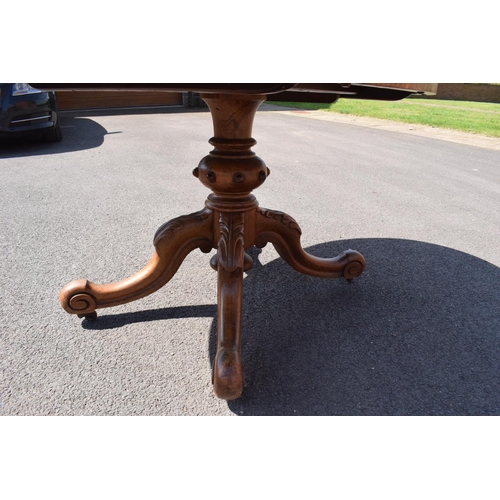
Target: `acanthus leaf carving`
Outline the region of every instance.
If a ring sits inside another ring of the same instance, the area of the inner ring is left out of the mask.
[[[244,217],[242,213],[234,213],[220,212],[219,221],[218,256],[218,263],[228,272],[232,272],[239,268],[243,268],[244,256]]]

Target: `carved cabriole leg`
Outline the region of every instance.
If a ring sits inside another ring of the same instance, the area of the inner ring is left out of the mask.
[[[291,266],[299,272],[315,277],[330,278],[345,277],[348,281],[360,276],[365,267],[365,259],[358,251],[348,250],[333,258],[321,258],[313,256],[304,251],[300,243],[301,229],[293,218],[281,212],[263,209],[259,209],[256,213],[256,246],[261,248],[269,242],[273,244],[280,256]]]
[[[213,375],[214,393],[219,397],[227,400],[236,399],[242,394],[244,385],[244,375],[241,356],[242,289],[245,245],[244,240],[244,213],[235,213],[219,212],[218,260],[218,306],[217,349],[213,369]]]
[[[152,259],[141,271],[122,281],[110,284],[102,285],[93,283],[86,280],[78,280],[70,283],[64,287],[60,295],[61,304],[67,312],[91,319],[95,318],[95,310],[99,308],[110,307],[133,301],[146,296],[156,291],[167,283],[173,276],[187,255],[196,248],[200,248],[203,252],[209,252],[213,247],[213,213],[210,209],[206,208],[199,212],[171,220],[158,229],[154,239],[156,251]]]

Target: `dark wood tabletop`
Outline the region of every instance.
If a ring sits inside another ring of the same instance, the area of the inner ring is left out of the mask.
[[[437,90],[437,84],[427,83],[31,83],[30,85],[41,90],[62,91],[81,91],[85,90],[106,91],[143,91],[176,92],[192,91],[202,94],[241,94],[252,94],[268,96],[268,99],[276,101],[305,102],[317,102],[322,103],[335,102],[339,97],[346,98],[388,100],[400,100],[412,94],[434,94]]]

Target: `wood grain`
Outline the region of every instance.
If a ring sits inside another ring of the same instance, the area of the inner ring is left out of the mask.
[[[155,252],[150,262],[139,272],[119,282],[101,285],[82,279],[70,283],[62,290],[60,298],[63,308],[68,312],[92,320],[96,319],[96,309],[110,307],[139,299],[154,292],[168,283],[188,254],[197,248],[206,253],[215,248],[218,254],[210,260],[212,267],[217,270],[218,288],[217,348],[213,364],[213,382],[215,395],[228,401],[242,396],[245,381],[241,349],[242,335],[243,272],[253,264],[244,251],[254,246],[262,247],[270,241],[285,261],[298,271],[315,277],[352,279],[361,275],[365,266],[364,256],[353,250],[348,250],[336,257],[329,259],[314,257],[303,250],[300,243],[301,229],[292,217],[282,212],[260,208],[252,192],[266,181],[270,173],[265,163],[250,149],[257,143],[252,137],[253,120],[258,107],[266,98],[265,94],[222,94],[210,93],[201,95],[208,105],[213,118],[214,136],[209,141],[213,148],[200,162],[192,173],[211,191],[201,211],[173,219],[160,227],[154,238]]]

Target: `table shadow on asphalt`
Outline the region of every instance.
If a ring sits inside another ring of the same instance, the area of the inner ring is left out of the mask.
[[[62,116],[61,123],[63,138],[61,142],[45,142],[36,135],[30,135],[8,138],[5,137],[0,140],[0,158],[12,158],[55,154],[78,151],[96,148],[102,145],[106,135],[121,133],[121,131],[116,131],[108,132],[105,128],[95,121],[89,118],[70,116]]]
[[[255,262],[244,281],[243,334],[242,351],[247,387],[241,399],[228,402],[229,409],[238,415],[500,415],[500,268],[468,254],[448,248],[422,242],[396,239],[358,239],[325,243],[306,249],[310,254],[330,258],[350,247],[363,253],[367,261],[365,273],[351,285],[342,279],[331,280],[308,277],[293,270],[281,258],[262,266],[258,260],[259,249],[249,250]],[[207,361],[215,356],[216,305],[194,306],[103,316],[94,323],[83,321],[84,328],[104,329],[131,322],[190,316],[213,316]]]
[[[106,135],[121,133],[121,131],[108,131],[96,121],[92,120],[89,116],[97,116],[163,114],[181,113],[185,114],[192,113],[209,113],[206,108],[187,108],[183,106],[160,106],[149,108],[128,108],[84,110],[71,110],[61,112],[59,117],[62,129],[63,138],[61,142],[48,143],[42,140],[38,134],[15,137],[0,137],[0,158],[10,158],[45,155],[55,154],[78,151],[96,148],[102,145]]]
[[[90,330],[105,330],[118,328],[128,324],[156,321],[163,320],[185,318],[210,317],[216,318],[217,314],[217,304],[202,305],[183,306],[140,311],[128,313],[114,314],[106,314],[103,309],[98,310],[98,320],[82,321],[82,328]]]

